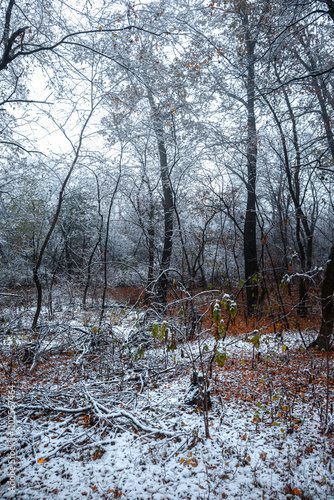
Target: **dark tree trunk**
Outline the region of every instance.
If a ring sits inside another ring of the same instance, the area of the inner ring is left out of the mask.
[[[72,269],[71,254],[68,242],[66,235],[65,236],[65,256],[67,271],[67,273],[69,281],[71,281],[72,275]]]
[[[96,243],[90,255],[87,268],[87,276],[86,283],[83,296],[83,306],[85,309],[86,305],[87,295],[91,279],[91,271],[92,261],[95,253],[100,243],[100,235],[99,238]]]
[[[160,172],[162,187],[164,218],[164,242],[162,256],[161,260],[157,285],[157,299],[158,305],[164,307],[167,302],[168,274],[172,252],[173,240],[173,222],[174,208],[172,188],[170,182],[169,172],[167,160],[167,154],[164,137],[162,122],[158,109],[151,94],[149,92],[148,99],[153,113],[153,120],[155,132],[157,138],[160,163]]]
[[[36,329],[38,319],[41,311],[42,301],[42,286],[39,277],[38,272],[38,268],[36,265],[33,269],[33,280],[35,284],[37,293],[37,300],[36,309],[32,326],[32,329]]]
[[[334,302],[333,298],[334,288],[334,244],[333,244],[330,251],[329,260],[326,267],[324,281],[323,281],[321,297],[322,313],[322,320],[319,334],[316,340],[310,345],[313,347],[318,346],[319,349],[329,350],[333,331],[334,315]]]
[[[297,311],[298,316],[302,317],[306,317],[307,313],[306,301],[308,288],[306,280],[304,276],[299,276],[299,282],[298,286],[299,294],[299,303]],[[300,220],[301,222],[300,210],[300,205],[297,210],[297,214],[296,233],[297,243],[299,252],[300,266],[302,273],[306,270],[306,258],[302,238]],[[298,198],[299,201],[299,195]]]
[[[255,111],[255,63],[254,58],[255,42],[252,40],[247,40],[248,56],[247,100],[248,124],[247,166],[247,204],[243,234],[244,238],[244,256],[247,302],[247,307],[248,315],[251,316],[257,312],[258,298],[258,292],[257,275],[259,270],[258,266],[257,255],[256,226],[257,222],[256,217],[256,177],[257,155],[257,137]]]
[[[317,345],[319,349],[323,349],[328,350],[330,346],[333,329],[334,313],[334,303],[333,299],[334,287],[334,244],[333,243],[326,268],[325,275],[322,287],[321,297],[322,311],[322,319],[320,331],[318,337],[311,345]],[[327,109],[325,100],[326,88],[324,80],[320,77],[320,86],[317,79],[318,78],[313,78],[314,85],[317,91],[317,95],[321,111],[321,115],[327,138],[329,149],[334,161],[334,137],[331,125],[331,121]],[[329,13],[334,20],[334,5],[332,1],[326,1],[327,4],[330,10]],[[315,64],[311,61],[312,65],[312,69],[314,69]]]
[[[326,5],[327,3],[328,9],[328,14],[334,22],[334,1],[332,0],[325,0]]]
[[[164,245],[159,273],[157,298],[160,305],[165,305],[167,300],[168,274],[172,252],[173,228],[173,197],[170,182],[167,161],[167,155],[165,145],[163,140],[159,140],[158,144],[160,160],[160,166],[162,186],[163,196],[164,222]]]

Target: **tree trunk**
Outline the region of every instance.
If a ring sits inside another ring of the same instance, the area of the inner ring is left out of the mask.
[[[158,148],[160,163],[160,172],[162,187],[164,218],[164,242],[162,256],[161,260],[157,285],[157,301],[159,305],[164,307],[167,302],[168,272],[172,253],[173,239],[173,222],[174,206],[172,189],[170,183],[169,172],[167,160],[167,153],[164,138],[162,123],[158,109],[151,94],[149,92],[148,98],[152,111],[154,128],[158,143]]]
[[[311,348],[316,346],[320,349],[328,350],[330,346],[333,331],[334,315],[334,302],[333,298],[334,288],[334,244],[333,243],[326,268],[325,275],[322,287],[321,297],[322,313],[322,320],[319,334],[317,338],[310,346]]]
[[[90,255],[87,267],[87,274],[86,283],[83,296],[83,308],[86,308],[86,305],[87,295],[91,279],[91,270],[92,262],[95,252],[97,249],[100,243],[100,234],[99,237]]]
[[[255,63],[254,58],[255,42],[252,40],[247,40],[248,56],[247,100],[248,124],[247,164],[247,204],[243,234],[244,238],[244,256],[247,302],[247,311],[249,316],[253,315],[257,312],[258,292],[257,275],[259,270],[258,266],[257,257],[256,224],[256,177],[257,155],[257,137],[255,111]]]
[[[99,214],[100,222],[98,229],[98,238],[96,243],[90,255],[87,268],[87,274],[86,283],[83,296],[83,306],[85,309],[86,305],[87,295],[90,284],[91,278],[91,269],[93,258],[98,247],[101,246],[102,240],[103,220],[103,216],[101,212],[101,195],[99,181],[97,174],[93,170],[92,172],[95,177],[97,188],[98,216]]]
[[[99,322],[99,329],[101,326],[105,310],[106,295],[108,286],[108,263],[107,259],[108,249],[109,236],[110,224],[111,212],[121,177],[121,167],[120,172],[110,201],[109,206],[106,224],[106,232],[104,244],[103,255],[104,284],[102,298],[101,310]]]
[[[326,5],[327,3],[328,9],[328,14],[334,22],[334,1],[332,0],[325,0]]]
[[[62,184],[60,192],[59,192],[57,208],[52,220],[51,225],[42,245],[38,256],[36,260],[36,263],[33,268],[33,278],[37,291],[37,305],[32,325],[32,329],[36,329],[41,309],[42,301],[42,286],[39,277],[38,272],[41,265],[45,250],[52,235],[58,219],[62,205],[63,197],[67,184],[79,158],[81,148],[83,139],[83,135],[86,128],[95,108],[92,108],[86,120],[85,121],[80,133],[78,145],[74,151],[75,153],[71,166]]]
[[[162,305],[166,305],[167,299],[168,275],[168,268],[169,270],[172,251],[173,223],[173,198],[170,183],[167,162],[167,155],[165,145],[162,139],[158,144],[160,160],[160,166],[162,186],[163,196],[164,222],[164,244],[158,279],[158,293],[157,295],[158,303]]]
[[[32,329],[36,329],[38,319],[41,311],[42,301],[42,286],[39,277],[38,272],[38,268],[36,265],[33,269],[33,280],[35,284],[37,293],[37,300],[36,309],[32,326]]]
[[[279,127],[284,152],[285,164],[285,168],[287,176],[289,189],[295,207],[296,215],[296,236],[302,273],[305,273],[311,269],[312,265],[313,241],[314,224],[311,221],[309,225],[307,217],[302,208],[302,204],[300,191],[301,187],[300,181],[301,163],[301,153],[299,143],[296,118],[286,89],[283,86],[283,92],[292,125],[293,137],[293,143],[296,154],[296,161],[293,176],[292,174],[287,147],[282,125],[278,123],[278,117],[274,113],[274,117]],[[299,303],[297,312],[300,317],[305,317],[307,314],[307,305],[306,305],[308,293],[308,279],[304,276],[299,276]],[[282,83],[275,63],[274,69],[278,82]],[[303,229],[307,239],[306,246],[306,250],[303,240],[302,229]]]
[[[148,252],[148,265],[147,280],[144,299],[145,301],[151,299],[152,287],[154,279],[154,265],[155,243],[155,230],[154,221],[155,209],[152,190],[150,185],[149,178],[147,177],[145,172],[145,182],[147,186],[149,198],[148,217],[148,222],[147,233],[145,230],[144,232],[147,244]],[[144,229],[144,221],[140,218],[141,224]],[[138,202],[138,212],[140,215],[139,200]]]
[[[152,196],[150,196],[149,220],[148,231],[147,230],[148,237],[148,265],[147,286],[149,290],[152,285],[153,280],[154,262],[154,242],[155,238],[154,217],[154,206]]]

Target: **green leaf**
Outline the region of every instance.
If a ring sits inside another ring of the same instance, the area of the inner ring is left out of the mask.
[[[218,302],[216,302],[216,303],[213,310],[213,322],[218,325],[221,319],[221,311]]]
[[[167,338],[168,332],[168,325],[166,321],[165,320],[162,324],[160,332],[160,340],[165,340],[163,339]]]
[[[225,349],[221,352],[217,352],[216,355],[216,360],[218,365],[223,367],[227,359],[227,354]]]
[[[232,318],[235,318],[237,314],[237,307],[236,303],[232,303],[230,307],[230,314]]]
[[[153,324],[151,332],[152,332],[152,335],[154,339],[156,339],[158,335],[159,330],[159,326],[157,324]]]
[[[221,323],[218,328],[219,337],[222,338],[223,338],[224,334],[226,330],[225,331],[225,327],[222,323],[222,320]]]
[[[253,342],[254,347],[258,349],[260,346],[260,336],[261,335],[258,334],[254,335],[252,339],[252,344]]]

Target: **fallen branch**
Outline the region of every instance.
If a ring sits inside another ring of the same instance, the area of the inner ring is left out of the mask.
[[[54,450],[41,458],[47,459],[51,458],[68,446],[70,443],[66,442],[55,450]],[[88,439],[87,434],[83,433],[78,436],[74,438],[73,437],[72,443],[80,438],[82,438],[79,442],[79,444],[83,442]],[[30,465],[36,462],[28,462],[28,463],[16,470],[15,473],[18,474],[22,472],[24,470]],[[9,479],[9,475],[5,475],[0,478],[0,484],[2,485],[6,483]]]
[[[150,427],[140,421],[133,415],[125,410],[121,410],[117,412],[113,413],[109,413],[108,409],[99,403],[95,404],[102,410],[106,412],[106,415],[102,415],[106,418],[119,418],[123,417],[128,419],[132,421],[135,425],[135,426],[144,431],[162,436],[171,437],[175,436],[175,433],[168,431],[170,430],[161,429]]]

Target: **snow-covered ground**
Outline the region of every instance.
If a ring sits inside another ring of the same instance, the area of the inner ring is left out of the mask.
[[[232,337],[225,341],[227,360],[224,367],[214,366],[211,388],[212,407],[208,412],[208,427],[211,438],[205,438],[204,411],[184,403],[192,372],[192,362],[200,348],[209,353],[215,342],[210,338],[178,345],[176,351],[167,351],[166,346],[157,339],[139,356],[132,355],[111,337],[111,333],[104,332],[105,341],[100,350],[81,354],[76,337],[71,348],[77,346],[78,352],[51,353],[39,360],[33,373],[24,365],[13,366],[16,408],[16,492],[9,491],[9,445],[7,413],[8,365],[2,360],[4,371],[1,380],[0,498],[39,499],[120,498],[130,500],[214,499],[228,498],[257,500],[294,498],[311,499],[334,499],[334,450],[332,433],[323,431],[326,425],[326,390],[328,395],[327,431],[333,431],[329,425],[332,411],[333,391],[332,359],[330,354],[330,375],[327,386],[326,367],[326,354],[304,352],[299,333],[286,332],[281,340],[271,335],[262,335],[259,349],[248,339]],[[125,337],[136,321],[135,314],[126,318],[124,314],[114,318],[114,335]],[[71,328],[86,328],[89,321],[77,312],[76,320],[72,319]],[[205,358],[200,369],[209,367]]]

